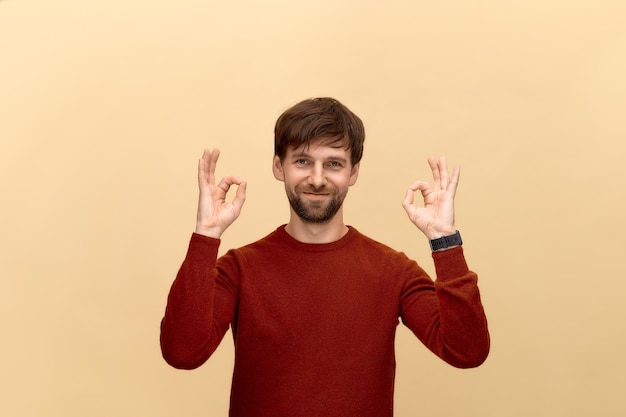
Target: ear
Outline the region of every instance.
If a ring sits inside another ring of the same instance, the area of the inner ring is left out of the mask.
[[[349,185],[351,186],[355,184],[358,178],[359,170],[360,166],[360,162],[353,166],[351,171]]]
[[[280,181],[284,181],[284,175],[282,163],[280,159],[277,155],[274,155],[273,159],[272,168],[273,173],[275,178]]]

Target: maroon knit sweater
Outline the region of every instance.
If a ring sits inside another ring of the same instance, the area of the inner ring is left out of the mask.
[[[190,369],[201,366],[216,349],[228,328],[232,325],[235,347],[235,362],[231,393],[230,417],[281,416],[298,417],[335,416],[384,417],[393,415],[393,391],[395,371],[394,336],[400,318],[429,349],[451,365],[464,368],[478,366],[486,359],[489,349],[489,335],[477,285],[477,276],[467,268],[461,247],[433,253],[437,276],[434,283],[416,263],[405,256],[363,235],[353,228],[340,240],[327,244],[307,244],[294,240],[282,226],[268,236],[250,245],[231,251],[216,261],[220,241],[196,234],[192,236],[187,255],[172,286],[161,328],[161,346],[164,359],[175,368]]]

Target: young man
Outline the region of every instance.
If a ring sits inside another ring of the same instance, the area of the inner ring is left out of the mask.
[[[418,265],[403,254],[369,238],[343,222],[343,201],[350,187],[357,182],[364,138],[363,122],[336,99],[321,98],[302,101],[286,111],[276,122],[273,174],[283,184],[291,207],[289,222],[255,243],[230,251],[217,259],[221,234],[236,220],[245,201],[246,182],[236,176],[227,176],[216,182],[215,173],[219,150],[205,151],[198,164],[199,200],[197,224],[185,259],[171,288],[161,330],[161,345],[164,359],[175,368],[192,369],[200,366],[210,357],[231,325],[235,344],[235,363],[231,391],[230,416],[338,416],[381,417],[393,415],[393,388],[395,372],[394,340],[399,318],[434,353],[453,366],[464,368],[478,366],[486,359],[489,349],[489,333],[477,286],[477,275],[468,269],[454,222],[454,198],[460,171],[457,166],[449,176],[445,159],[429,159],[435,185],[417,181],[408,188],[403,205],[411,221],[430,239],[437,277],[434,283]],[[413,193],[419,191],[423,197],[424,207],[414,205]],[[233,200],[227,203],[225,196],[232,186],[238,187]]]

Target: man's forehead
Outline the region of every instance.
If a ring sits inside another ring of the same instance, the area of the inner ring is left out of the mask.
[[[288,146],[287,151],[296,154],[303,154],[318,150],[337,151],[341,153],[349,151],[349,143],[347,139],[338,140],[334,138],[318,138],[320,139],[315,139],[309,142],[303,143],[296,146],[292,145]]]

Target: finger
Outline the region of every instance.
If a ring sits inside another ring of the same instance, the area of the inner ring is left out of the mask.
[[[240,177],[232,175],[230,176],[223,177],[217,187],[223,191],[224,195],[224,197],[232,185],[238,185],[242,183],[243,181]]]
[[[204,149],[202,157],[198,160],[198,184],[200,188],[207,184],[208,180],[208,173],[207,169],[210,152]]]
[[[439,164],[437,159],[435,157],[431,156],[428,158],[428,162],[432,172],[435,190],[439,190],[441,186],[440,181],[441,181],[440,170]]]
[[[220,199],[225,201],[226,194],[233,185],[237,185],[237,190],[233,199],[231,203],[235,208],[238,213],[241,210],[246,198],[247,183],[237,176],[229,176],[222,179],[218,185],[218,187],[222,192]]]
[[[449,182],[449,175],[447,166],[447,162],[445,157],[440,157],[438,162],[439,172],[440,182],[440,186],[442,190],[447,190],[447,189]]]
[[[412,207],[414,203],[414,194],[415,190],[410,187],[409,187],[406,192],[402,204],[403,207],[408,214],[409,212]]]
[[[246,198],[246,194],[247,184],[245,181],[241,181],[238,185],[237,189],[236,194],[232,202],[233,205],[239,213],[244,203]]]
[[[448,190],[452,195],[453,196],[455,196],[458,185],[458,184],[460,177],[460,165],[456,165],[453,170],[452,175],[450,179]]]
[[[206,169],[207,175],[207,181],[211,184],[215,184],[215,174],[217,162],[219,158],[220,153],[219,149],[216,148],[211,151],[205,151],[203,158],[206,156],[207,165]]]
[[[414,192],[420,191],[425,203],[427,198],[433,191],[429,183],[422,181],[417,181],[410,185],[407,191],[404,202],[410,203],[410,205],[414,204]]]

